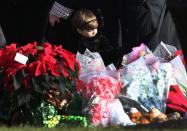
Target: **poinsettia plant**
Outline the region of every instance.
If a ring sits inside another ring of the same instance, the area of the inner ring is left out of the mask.
[[[15,43],[10,44],[5,47],[0,49],[0,110],[0,117],[4,117],[9,118],[13,111],[19,108],[24,108],[27,110],[31,110],[36,108],[43,101],[48,101],[52,103],[56,106],[62,107],[65,104],[55,100],[61,100],[65,99],[67,103],[73,97],[73,93],[76,92],[75,88],[79,73],[79,67],[80,69],[79,63],[76,59],[74,54],[64,49],[63,49],[61,45],[52,45],[49,43],[44,43],[40,44],[35,42],[33,43],[29,43],[25,45],[20,47]],[[18,52],[28,58],[28,59],[25,65],[15,60],[15,57]]]

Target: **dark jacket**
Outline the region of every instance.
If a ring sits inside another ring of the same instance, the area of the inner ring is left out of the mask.
[[[25,43],[36,41],[41,42],[45,39],[44,37],[48,19],[48,11],[50,0],[31,0],[27,1],[21,0],[7,0],[3,1],[0,1],[0,15],[1,17],[0,24],[2,28],[7,41],[7,44],[10,44],[12,42],[16,42],[22,45],[27,44]]]
[[[0,25],[0,47],[4,47],[6,44],[6,40],[1,27]]]
[[[85,1],[84,3],[85,0],[54,0],[55,3],[55,1],[64,6],[70,8],[74,10],[85,6],[84,5]]]
[[[187,50],[186,46],[187,40],[187,23],[186,25],[187,21],[187,1],[185,0],[168,0],[167,3],[168,3],[168,7],[171,11],[171,13],[175,23],[181,44],[185,59],[187,59]]]
[[[85,50],[88,49],[92,52],[96,52],[100,53],[100,54],[104,61],[105,65],[107,65],[111,63],[114,63],[116,65],[117,62],[121,59],[119,51],[116,51],[111,44],[111,43],[107,37],[105,36],[100,32],[98,32],[96,36],[92,38],[89,38],[89,39],[82,36],[77,33],[76,32],[72,38],[72,41],[70,45],[69,50],[73,52],[73,53],[77,53],[78,50],[80,53],[84,53]]]
[[[118,0],[86,0],[86,4],[85,6],[93,10],[97,9],[101,9],[100,10],[103,16],[104,26],[102,29],[102,30],[107,37],[108,38],[109,38],[112,43],[113,47],[118,48],[120,48],[122,45],[120,37],[120,28],[119,13],[120,15],[118,8]]]
[[[72,37],[71,28],[70,22],[71,16],[73,13],[75,11],[80,8],[84,7],[85,0],[53,0],[51,5],[50,12],[51,10],[55,4],[56,3],[60,4],[60,6],[55,6],[54,11],[53,10],[55,16],[59,17],[61,22],[59,23],[55,23],[55,25],[53,28],[50,23],[48,26],[48,28],[46,36],[47,41],[51,42],[49,43],[59,44],[63,45],[65,47],[69,45],[69,41]],[[65,15],[65,17],[62,15],[59,16],[59,14],[66,14],[66,13],[68,14],[67,16]]]
[[[114,47],[121,47],[120,36],[120,32],[119,15],[119,11],[117,10],[118,6],[116,5],[118,5],[116,0],[77,0],[53,0],[66,7],[76,10],[80,8],[86,8],[90,9],[94,12],[97,17],[100,26],[104,25],[102,29],[104,33],[110,40]],[[64,36],[63,39],[67,37],[68,37],[67,33],[62,33],[62,30],[64,30],[68,27],[64,24],[66,24],[66,21],[62,21],[63,25],[58,26],[56,30],[57,30],[58,33],[55,33],[58,35],[59,33],[63,35],[59,36],[61,37],[56,39],[60,39],[62,37],[60,36]],[[65,46],[64,42],[67,43],[66,40],[62,40],[62,42]],[[60,28],[61,32],[58,32],[59,28]],[[66,30],[65,32],[67,32]],[[56,35],[55,36],[56,38]]]
[[[125,42],[123,43],[124,47],[123,47],[126,53],[130,52],[131,48],[135,46],[137,46],[142,42],[143,42],[148,45],[148,47],[152,50],[154,50],[158,44],[162,41],[170,45],[172,45],[178,48],[180,50],[181,46],[175,24],[171,15],[171,13],[167,5],[167,0],[126,0],[124,6],[125,4],[125,11],[126,12],[121,15],[123,20],[124,25],[123,32],[123,37]]]

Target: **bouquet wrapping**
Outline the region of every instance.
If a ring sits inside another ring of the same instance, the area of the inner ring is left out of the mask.
[[[126,61],[121,73],[122,77],[121,77],[125,87],[123,94],[132,99],[138,102],[143,106],[149,110],[154,107],[158,109],[163,112],[165,112],[166,108],[166,101],[168,94],[170,85],[176,84],[176,81],[173,75],[173,69],[172,65],[168,62],[167,63],[163,63],[159,61],[160,59],[153,54],[145,45],[141,44],[139,47],[133,48],[133,50],[130,54],[132,55],[125,55]]]
[[[111,64],[111,67],[106,68],[102,66],[99,65],[101,64],[93,64],[92,70],[87,70],[81,73],[79,79],[80,77],[79,85],[78,83],[77,89],[83,96],[85,99],[85,104],[86,102],[84,109],[85,113],[88,114],[89,118],[90,118],[90,122],[92,125],[96,125],[107,126],[113,124],[119,125],[123,125],[124,126],[129,124],[133,124],[130,120],[128,116],[124,111],[121,103],[119,100],[114,98],[120,93],[122,86],[122,84],[119,77],[119,74]],[[93,55],[92,54],[92,52],[89,52],[89,55]],[[90,64],[91,63],[96,60],[92,60],[94,61],[90,61]],[[103,59],[99,58],[100,62],[101,61]],[[84,53],[84,55],[88,55]],[[83,65],[81,61],[81,65]],[[81,59],[82,61],[82,58],[77,59]],[[108,69],[110,70],[105,70]],[[115,108],[118,107],[117,109]]]

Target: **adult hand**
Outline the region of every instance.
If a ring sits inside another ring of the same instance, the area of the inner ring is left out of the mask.
[[[60,23],[60,18],[54,15],[51,15],[50,13],[49,18],[49,22],[52,26],[52,28],[55,24],[56,23]]]

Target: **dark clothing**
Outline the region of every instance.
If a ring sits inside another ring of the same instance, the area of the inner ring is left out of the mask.
[[[23,0],[8,0],[4,1],[0,1],[0,14],[1,18],[0,25],[2,26],[4,34],[9,45],[12,42],[16,42],[20,44],[18,45],[23,45],[29,42],[30,42],[36,41],[41,42],[46,39],[45,38],[46,29],[48,17],[48,10],[50,5],[50,1],[48,0],[31,0],[27,1]]]
[[[181,48],[181,42],[186,43],[185,35],[184,30],[185,24],[179,24],[183,21],[181,20],[185,21],[185,17],[181,17],[186,13],[182,12],[183,15],[179,15],[176,17],[177,21],[173,21],[173,18],[171,14],[171,8],[182,8],[186,7],[186,0],[126,0],[108,0],[107,2],[104,0],[81,0],[80,1],[85,4],[81,5],[79,0],[56,0],[56,1],[61,3],[70,8],[74,8],[76,9],[81,7],[85,7],[94,10],[100,8],[103,15],[104,21],[104,26],[103,31],[105,35],[109,38],[114,48],[119,48],[123,46],[124,53],[129,53],[134,46],[139,46],[143,42],[152,50],[154,50],[158,44],[162,41],[169,45],[173,45],[179,49]],[[72,38],[68,25],[69,22],[62,20],[62,22],[51,29],[55,33],[50,34],[49,38],[54,38],[54,43],[58,43],[66,45],[65,43],[69,44],[68,40]],[[175,26],[177,22],[177,31]],[[178,31],[179,33],[180,36],[178,36]]]
[[[94,12],[97,17],[99,23],[99,27],[103,26],[102,30],[107,37],[111,42],[114,48],[118,48],[121,47],[121,43],[119,39],[120,37],[120,32],[119,17],[117,9],[118,8],[117,3],[115,0],[71,0],[55,0],[55,1],[68,8],[70,8],[74,10],[74,11],[80,8],[86,8],[90,9]],[[71,29],[70,31],[71,26],[69,24],[69,20],[64,20],[62,17],[61,22],[61,23],[56,24],[54,28],[53,26],[52,29],[49,24],[49,31],[48,40],[52,42],[52,43],[56,43],[64,45],[66,47],[67,44],[69,44],[69,39],[71,39]],[[104,22],[104,27],[103,25]],[[107,1],[107,5],[106,3]]]
[[[85,0],[53,0],[64,6],[70,8],[74,10],[81,8],[79,7],[84,7]]]
[[[100,53],[101,57],[102,57],[105,64],[106,65],[112,63],[116,64],[120,58],[119,51],[117,52],[113,47],[107,37],[105,37],[100,31],[95,37],[91,38],[86,38],[82,36],[77,33],[75,33],[74,37],[72,39],[71,47],[69,47],[69,50],[73,52],[73,53],[77,53],[78,50],[80,53],[84,53],[85,50],[88,49],[92,52],[96,52]]]
[[[126,1],[122,1],[123,5],[125,5],[125,7],[121,8],[121,10],[125,9],[125,13],[121,15],[123,25],[122,28],[123,37],[124,39],[123,44],[123,48],[125,53],[129,53],[134,46],[139,46],[142,42],[144,43],[153,51],[160,42],[162,41],[167,44],[172,45],[179,49],[181,48],[181,47],[177,31],[176,30],[175,24],[171,15],[171,13],[167,6],[167,0],[128,0]]]
[[[0,47],[4,47],[6,44],[6,40],[3,33],[1,26],[0,27]]]
[[[122,45],[120,33],[120,21],[119,17],[120,15],[119,8],[119,4],[118,0],[86,0],[86,2],[85,6],[90,9],[93,10],[100,9],[102,14],[104,23],[104,27],[102,29],[103,32],[106,36],[111,42],[114,48],[121,48]],[[124,13],[123,11],[122,13]]]
[[[106,5],[106,0],[55,0],[55,1],[64,6],[73,9],[75,13],[75,11],[80,8],[87,8],[93,11],[95,14],[99,23],[99,28],[101,29],[102,27],[103,34],[105,34],[107,38],[101,34],[97,35],[94,39],[89,39],[89,40],[81,38],[78,34],[75,35],[72,31],[70,23],[71,16],[73,16],[73,12],[69,18],[64,20],[62,16],[61,23],[56,24],[55,27],[50,27],[49,35],[48,36],[50,42],[55,43],[62,44],[64,48],[69,50],[75,53],[78,51],[83,51],[87,48],[91,50],[92,51],[97,51],[102,54],[101,55],[103,58],[106,65],[112,62],[118,66],[120,59],[121,54],[119,40],[119,34],[120,30],[119,25],[119,16],[118,14],[116,1],[112,0],[108,0]],[[119,59],[113,59],[115,58],[113,57],[117,58],[119,55]],[[73,40],[75,42],[72,42],[72,38]],[[112,48],[112,51],[109,50]],[[110,48],[108,47],[110,44]],[[64,11],[66,11],[65,8]],[[103,25],[104,22],[104,27]]]
[[[49,22],[47,31],[48,30],[46,38],[50,43],[63,45],[65,49],[67,45],[68,46],[70,41],[72,37],[71,27],[70,20],[72,13],[66,17],[61,16],[60,19],[60,23],[55,23],[54,27],[53,28]],[[53,0],[53,5],[56,2],[65,7],[66,8],[71,9],[73,12],[78,9],[84,7],[84,0]],[[53,12],[57,12],[60,13],[65,14],[67,10],[63,8],[60,8]],[[57,17],[59,16],[57,15],[56,15]]]
[[[186,25],[187,21],[187,1],[185,0],[168,0],[168,7],[171,11],[172,16],[176,25],[177,32],[178,32],[181,44],[185,59],[187,60],[187,50],[186,46],[187,40],[187,23]]]
[[[185,9],[187,6],[187,1],[185,0],[167,0],[167,4],[170,9],[172,8],[175,9],[180,9],[178,10],[182,9]]]

